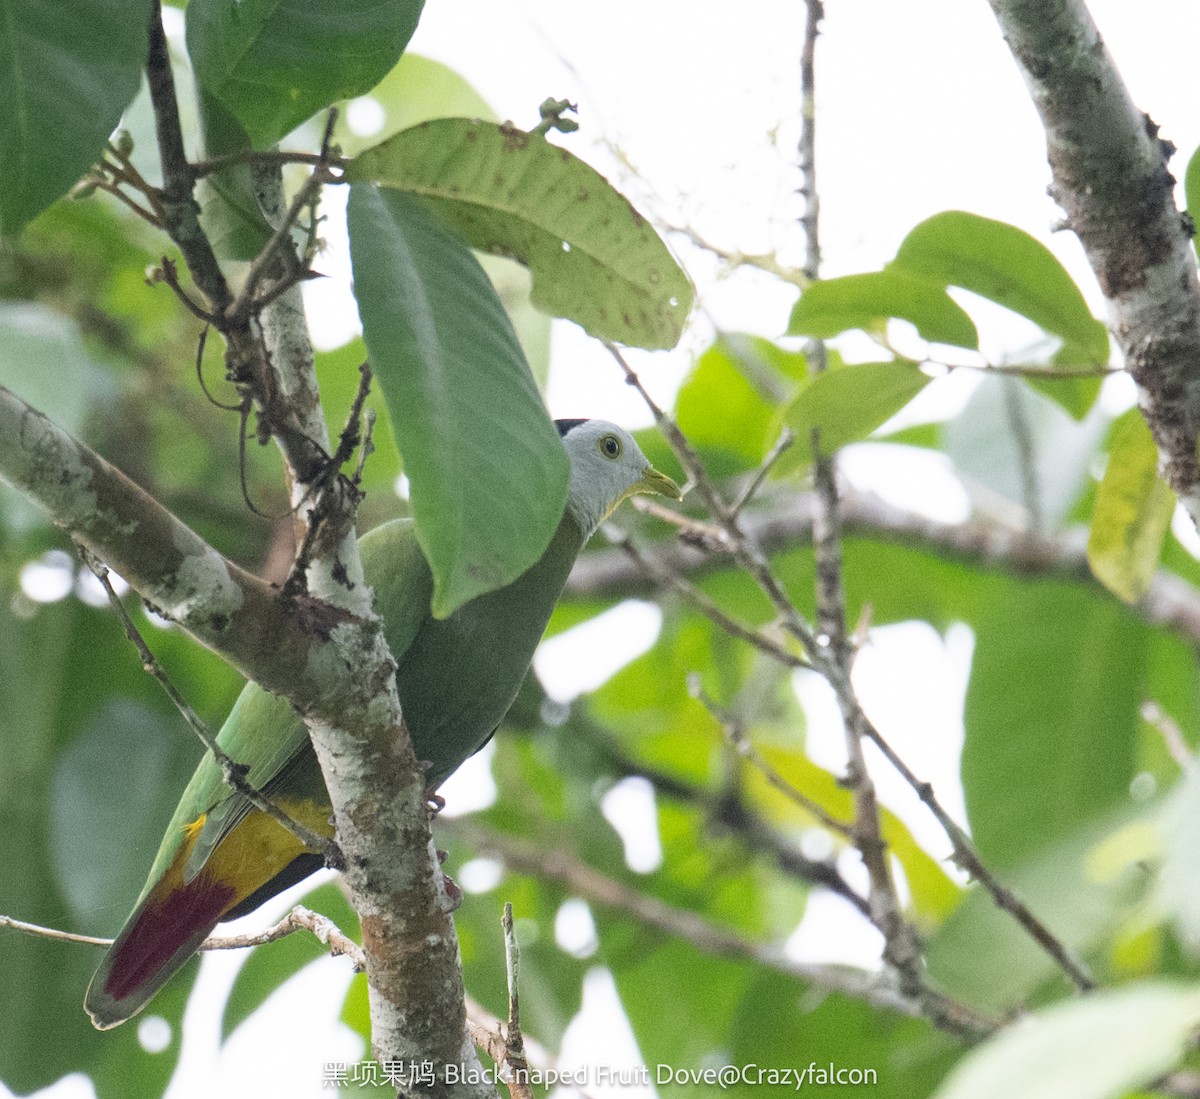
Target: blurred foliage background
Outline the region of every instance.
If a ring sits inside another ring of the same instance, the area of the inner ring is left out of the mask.
[[[1127,391],[1107,376],[1108,338],[1072,281],[1045,249],[1009,226],[952,212],[916,226],[885,270],[817,284],[780,323],[778,341],[723,331],[703,340],[669,410],[728,499],[754,481],[784,428],[800,436],[743,510],[796,609],[814,617],[808,438],[816,427],[824,448],[852,447],[855,469],[906,463],[930,504],[898,506],[848,486],[843,568],[849,620],[869,647],[872,629],[921,622],[942,637],[965,626],[973,639],[959,774],[969,833],[984,861],[1090,968],[1105,992],[1080,1000],[1048,955],[950,861],[951,844],[888,806],[880,822],[933,987],[997,1021],[1034,1010],[1042,1025],[972,1048],[915,1014],[880,1005],[895,990],[867,950],[862,997],[834,991],[802,960],[813,952],[801,929],[812,897],[836,893],[843,923],[863,925],[861,866],[845,835],[788,794],[793,789],[840,822],[853,815],[841,770],[808,749],[830,715],[812,675],[733,636],[698,601],[795,656],[761,590],[704,534],[711,517],[690,497],[682,530],[627,506],[614,521],[656,568],[640,569],[616,545],[597,537],[550,626],[558,636],[631,599],[654,602],[662,622],[640,655],[608,633],[621,667],[599,687],[565,704],[532,674],[487,757],[496,792],[487,806],[437,823],[450,871],[473,864],[457,921],[469,994],[501,1017],[506,1005],[499,909],[512,901],[523,945],[523,1020],[530,1035],[555,1050],[580,1011],[588,973],[607,969],[645,1065],[873,1068],[880,1096],[973,1095],[981,1071],[1003,1076],[1006,1095],[1055,1079],[1058,1095],[1122,1095],[1185,1063],[1184,1040],[1196,1020],[1200,895],[1193,866],[1200,805],[1185,758],[1200,728],[1195,651],[1200,638],[1200,566],[1154,473]],[[112,934],[127,911],[199,750],[126,641],[101,593],[56,531],[24,499],[0,490],[0,914],[85,934]],[[0,381],[115,463],[233,560],[275,579],[286,573],[291,538],[285,497],[275,452],[239,438],[239,417],[205,399],[195,377],[200,324],[144,272],[165,250],[155,230],[103,196],[54,202],[0,251]],[[94,951],[0,929],[0,1082],[21,1095],[82,1072],[102,1099],[161,1095],[175,1071],[195,963],[153,1002],[166,1044],[134,1026],[97,1034],[79,1007]],[[487,115],[480,99],[449,69],[410,55],[374,93],[389,132],[441,114]],[[128,599],[163,666],[199,714],[216,727],[242,686],[236,673]],[[250,951],[219,1011],[226,1039],[288,978],[309,964],[338,967],[314,941],[296,937]],[[379,418],[360,517],[363,530],[406,510],[400,460],[382,400],[370,397]],[[511,263],[488,264],[538,381],[549,377],[549,321],[529,306],[527,278]],[[316,361],[331,430],[341,427],[365,350],[357,339]],[[1044,337],[1007,355],[1021,369],[999,370],[977,348],[1004,342],[1004,324],[962,288],[1027,319]],[[325,881],[302,900],[353,932],[356,919],[336,884]],[[140,96],[124,115],[148,178],[154,176],[149,108]],[[810,374],[803,341],[850,333],[827,375]],[[364,980],[353,980],[340,1014],[367,1043]],[[198,366],[214,396],[227,400],[219,347],[211,340]],[[638,437],[656,465],[680,479],[685,474],[656,430]],[[979,375],[966,400],[937,401],[966,370]],[[644,837],[632,843],[618,807],[636,803]],[[885,736],[905,715],[871,714]],[[286,1033],[266,1058],[289,1056]],[[662,568],[695,586],[684,595]]]

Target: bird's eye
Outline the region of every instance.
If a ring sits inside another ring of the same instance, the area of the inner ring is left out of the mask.
[[[600,438],[599,443],[599,449],[604,456],[610,459],[616,459],[621,455],[622,449],[620,440],[615,435],[609,434]]]

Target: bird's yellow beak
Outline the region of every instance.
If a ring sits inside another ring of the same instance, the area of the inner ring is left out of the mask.
[[[631,488],[630,494],[642,493],[660,495],[671,499],[678,500],[682,498],[682,490],[672,479],[652,467],[648,467],[644,474]]]

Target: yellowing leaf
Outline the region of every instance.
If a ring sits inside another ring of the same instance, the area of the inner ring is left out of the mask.
[[[1125,602],[1134,604],[1145,593],[1157,567],[1164,537],[1174,509],[1175,495],[1157,474],[1157,448],[1139,411],[1135,408],[1124,414],[1115,424],[1107,468],[1097,491],[1087,551],[1091,571],[1103,585]]]
[[[919,845],[903,822],[887,809],[881,809],[882,836],[903,867],[912,893],[912,903],[917,915],[932,925],[939,923],[957,906],[963,895],[962,891],[947,875],[942,865]],[[759,749],[765,760],[797,790],[835,818],[849,823],[853,818],[853,796],[834,775],[814,763],[801,751],[764,747]],[[813,819],[770,783],[758,769],[748,765],[745,770],[746,785],[755,803],[772,819],[782,823]]]

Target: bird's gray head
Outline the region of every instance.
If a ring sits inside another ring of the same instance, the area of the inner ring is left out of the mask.
[[[571,468],[567,508],[588,537],[626,497],[640,493],[651,493],[679,500],[682,493],[673,480],[653,468],[631,435],[619,426],[601,419],[559,419],[556,423],[569,457]]]

